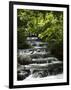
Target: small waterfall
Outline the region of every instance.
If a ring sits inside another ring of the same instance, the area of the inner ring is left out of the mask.
[[[31,74],[32,74],[33,79],[34,78],[41,77],[39,78],[45,77],[51,75],[55,75],[63,72],[63,63],[56,58],[51,56],[51,52],[49,51],[48,50],[48,43],[46,42],[41,42],[43,41],[36,36],[34,35],[32,36],[28,36],[26,40],[27,43],[32,46],[32,48],[26,49],[21,49],[23,50],[19,49],[18,52],[18,58],[19,56],[18,61],[19,64],[18,69],[17,73],[18,72],[17,74],[18,80],[23,80]]]

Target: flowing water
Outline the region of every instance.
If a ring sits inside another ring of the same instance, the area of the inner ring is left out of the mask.
[[[28,44],[32,46],[32,48],[26,49],[21,49],[23,50],[19,49],[18,52],[18,56],[21,58],[17,61],[19,61],[18,66],[17,72],[17,76],[18,78],[16,79],[21,80],[27,79],[38,78],[45,78],[43,77],[49,78],[47,77],[54,75],[52,76],[60,75],[60,79],[62,77],[63,67],[63,63],[56,58],[52,56],[50,51],[48,49],[48,43],[46,42],[41,42],[43,41],[38,38],[39,37],[34,36],[32,37],[27,37],[27,40],[26,40]]]

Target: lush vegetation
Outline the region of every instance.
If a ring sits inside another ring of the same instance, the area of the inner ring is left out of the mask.
[[[18,30],[17,28],[18,42],[18,48],[21,49],[28,48],[32,46],[29,46],[25,40],[26,40],[26,38],[29,34],[30,33],[37,34],[39,38],[40,38],[44,41],[49,43],[48,44],[49,49],[53,55],[62,60],[63,56],[63,12],[53,11],[43,11],[39,10],[41,11],[35,10],[28,10],[18,9],[17,12],[17,24]]]

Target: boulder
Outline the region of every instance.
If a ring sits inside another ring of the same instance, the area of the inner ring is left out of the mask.
[[[19,56],[18,57],[18,63],[21,65],[27,65],[31,63],[32,63],[32,58],[28,55],[21,55]]]

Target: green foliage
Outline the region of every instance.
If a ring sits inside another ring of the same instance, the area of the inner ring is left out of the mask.
[[[26,49],[24,48],[28,49],[26,48],[31,48],[31,46],[27,44],[26,40],[25,42],[27,35],[26,37],[27,32],[22,28],[18,28],[17,35],[18,40],[17,45],[18,45],[18,49]]]
[[[40,38],[44,41],[48,42],[49,48],[51,51],[51,52],[54,51],[55,49],[55,51],[59,49],[60,50],[62,50],[59,52],[64,52],[62,51],[63,47],[63,42],[62,44],[63,40],[63,12],[59,11],[47,11],[43,10],[45,11],[39,10],[40,11],[36,10],[30,10],[18,9],[17,12],[17,24],[18,30],[17,28],[18,32],[18,48],[22,48],[20,47],[24,48],[27,43],[25,42],[26,38],[29,34],[30,33],[37,34],[39,38]],[[56,52],[54,52],[55,54],[53,55],[56,55]],[[54,47],[54,50],[53,49]]]

